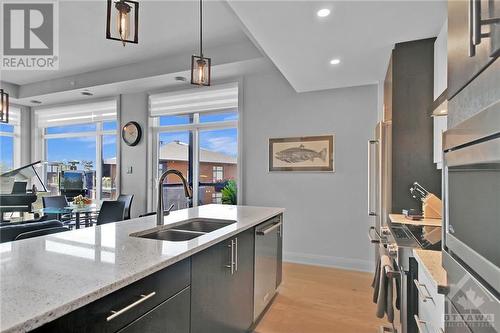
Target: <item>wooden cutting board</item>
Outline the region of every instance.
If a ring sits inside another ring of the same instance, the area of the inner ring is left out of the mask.
[[[404,224],[429,226],[440,227],[442,226],[442,219],[437,219],[425,218],[421,220],[412,220],[407,218],[402,214],[389,214],[389,219],[390,219],[392,223],[397,223]]]

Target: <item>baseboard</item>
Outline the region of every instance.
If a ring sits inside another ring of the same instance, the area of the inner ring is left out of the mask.
[[[374,262],[366,260],[349,258],[336,257],[302,253],[290,252],[284,252],[283,257],[283,261],[287,262],[303,264],[337,268],[366,272],[374,272]]]

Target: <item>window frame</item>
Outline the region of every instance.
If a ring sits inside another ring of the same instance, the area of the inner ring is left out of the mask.
[[[211,110],[206,113],[222,113],[226,111],[233,110],[238,113],[238,119],[226,121],[200,123],[200,114],[205,112],[184,113],[175,115],[192,115],[192,122],[188,124],[168,125],[160,126],[160,116],[149,117],[149,123],[150,133],[149,140],[151,149],[148,152],[148,159],[152,161],[149,171],[151,175],[149,183],[148,207],[150,211],[156,209],[157,195],[158,184],[156,180],[160,178],[159,169],[159,136],[163,133],[188,132],[192,133],[192,144],[195,149],[193,149],[193,158],[188,160],[189,166],[189,170],[192,170],[190,177],[190,184],[192,188],[193,197],[191,203],[191,207],[197,207],[199,200],[199,190],[200,186],[213,186],[213,183],[200,182],[199,175],[200,160],[199,147],[199,138],[200,132],[207,131],[227,129],[237,129],[237,144],[238,148],[237,165],[237,175],[238,201],[241,205],[241,165],[240,161],[241,151],[241,137],[240,133],[241,129],[241,114],[239,109],[229,108],[230,109]],[[180,184],[171,186],[182,186]]]
[[[20,123],[18,124],[5,124],[13,127],[13,131],[11,132],[0,131],[0,136],[5,137],[11,137],[13,140],[12,155],[12,170],[21,167],[21,127]]]
[[[35,160],[47,161],[47,140],[52,139],[61,139],[83,137],[96,137],[96,163],[95,167],[96,173],[96,180],[95,184],[96,192],[96,200],[102,200],[102,180],[103,146],[102,147],[104,135],[116,135],[116,168],[117,172],[115,181],[116,185],[116,192],[119,196],[121,187],[120,186],[120,146],[121,142],[120,129],[120,107],[119,98],[106,98],[104,99],[96,99],[83,103],[73,103],[63,104],[59,106],[55,105],[55,107],[69,107],[111,101],[115,103],[116,119],[105,119],[97,121],[82,121],[81,125],[92,123],[96,125],[95,131],[89,131],[51,134],[47,134],[47,128],[52,126],[41,127],[34,116],[34,136],[36,139],[35,148],[33,152]],[[104,122],[116,121],[116,130],[103,130]],[[42,168],[44,183],[47,183],[47,170],[44,164]],[[65,125],[56,125],[52,127],[67,126]]]

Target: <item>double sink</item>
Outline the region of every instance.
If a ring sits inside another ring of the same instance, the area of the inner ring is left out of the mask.
[[[237,222],[232,220],[209,219],[203,218],[194,218],[186,220],[174,225],[159,226],[155,228],[133,233],[129,236],[152,239],[170,241],[186,241],[214,231]]]

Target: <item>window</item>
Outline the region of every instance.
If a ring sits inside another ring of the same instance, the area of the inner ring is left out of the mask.
[[[236,184],[238,171],[237,159],[238,153],[238,132],[237,85],[218,87],[214,86],[207,89],[192,89],[186,92],[167,93],[150,96],[150,112],[152,125],[154,133],[152,154],[153,159],[158,161],[157,167],[151,170],[154,179],[158,179],[161,174],[168,169],[176,169],[182,172],[193,189],[193,198],[191,202],[186,200],[180,179],[175,176],[169,175],[163,185],[164,206],[169,207],[174,204],[174,209],[203,205],[213,203],[222,203],[222,191],[230,181]],[[156,202],[156,190],[152,188],[150,204],[154,206]]]
[[[10,106],[9,123],[5,124],[0,122],[0,173],[1,173],[20,167],[20,109],[14,106]]]
[[[81,194],[94,199],[115,199],[118,193],[117,186],[117,138],[116,101],[111,100],[100,102],[94,102],[81,105],[61,106],[35,109],[35,120],[41,137],[38,152],[40,159],[46,160],[45,173],[47,189],[53,194],[64,194],[70,197]]]
[[[222,166],[213,166],[213,182],[215,183],[223,180],[224,178],[224,167]]]

